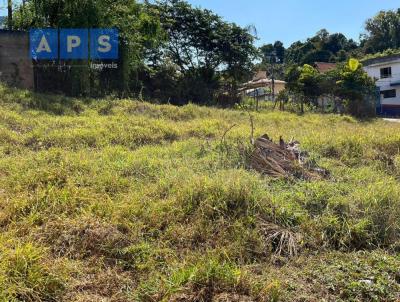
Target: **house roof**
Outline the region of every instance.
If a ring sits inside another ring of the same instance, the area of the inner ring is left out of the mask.
[[[256,72],[253,77],[252,81],[256,81],[262,79],[266,79],[267,77],[267,72],[264,70],[260,70]]]
[[[317,70],[321,73],[325,73],[332,70],[336,68],[336,63],[319,62],[315,62],[314,65]]]
[[[392,55],[382,56],[378,57],[369,59],[361,60],[361,63],[365,66],[373,65],[376,64],[380,64],[394,61],[395,60],[399,60],[400,58],[400,54],[390,54]]]
[[[238,90],[241,91],[250,89],[254,89],[264,87],[268,87],[272,86],[272,79],[268,78],[267,76],[267,72],[264,70],[258,70],[254,75],[252,80],[248,82],[242,84],[240,89]],[[281,80],[276,80],[275,78],[274,83],[275,84],[286,84],[286,82]]]
[[[243,87],[239,90],[244,90],[257,88],[264,87],[272,86],[272,79],[264,78],[265,79],[261,79],[250,81],[241,85]],[[286,82],[281,80],[274,80],[274,83],[277,84],[286,84]]]

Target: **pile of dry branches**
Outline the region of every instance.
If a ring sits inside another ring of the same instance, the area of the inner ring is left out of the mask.
[[[250,158],[250,167],[262,174],[274,177],[294,177],[306,179],[318,179],[328,176],[328,172],[326,170],[310,165],[307,159],[308,155],[307,153],[300,150],[300,143],[292,139],[289,143],[285,143],[281,136],[279,144],[273,142],[268,135],[264,135],[257,139],[254,144],[255,148]]]

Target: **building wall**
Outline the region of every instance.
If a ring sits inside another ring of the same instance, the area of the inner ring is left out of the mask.
[[[387,90],[396,90],[396,97],[390,98],[384,98],[383,94],[380,95],[380,99],[382,107],[400,107],[400,85],[393,85],[396,83],[400,83],[400,59],[396,58],[391,61],[380,62],[370,65],[364,67],[364,70],[373,78],[378,79],[376,84],[380,89],[381,92]],[[391,67],[392,71],[392,77],[388,78],[381,78],[380,70],[387,67]]]
[[[25,32],[21,32],[4,30],[0,30],[0,81],[12,86],[21,88],[30,89],[34,89],[34,75],[32,63],[29,54],[29,34]]]

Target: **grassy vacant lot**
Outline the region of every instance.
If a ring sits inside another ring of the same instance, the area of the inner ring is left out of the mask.
[[[249,143],[250,127],[247,113],[188,105],[184,107],[162,106],[127,100],[77,100],[34,94],[0,87],[0,301],[395,301],[400,298],[400,124],[374,120],[361,122],[346,116],[307,114],[301,117],[291,113],[269,112],[254,114],[257,135],[267,133],[275,139],[295,137],[318,164],[332,172],[327,180],[271,179],[248,169],[246,156],[251,148]],[[237,125],[221,140],[224,133],[233,123]],[[290,257],[289,251],[298,255]]]

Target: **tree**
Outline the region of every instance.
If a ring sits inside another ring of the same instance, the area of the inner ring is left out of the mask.
[[[303,62],[305,56],[310,52],[316,50],[316,49],[313,43],[309,40],[304,43],[300,41],[295,42],[286,50],[285,55],[285,62],[291,64],[301,64],[301,62]]]
[[[154,7],[158,12],[162,26],[167,34],[167,41],[159,52],[158,60],[154,61],[155,65],[160,65],[164,62],[169,60],[176,65],[182,80],[181,98],[202,103],[212,101],[214,95],[220,85],[220,79],[224,80],[224,84],[232,94],[240,82],[244,81],[250,73],[253,59],[257,53],[253,44],[254,38],[249,28],[242,28],[233,23],[226,22],[219,16],[208,10],[193,7],[185,1],[177,0],[167,0],[155,3]]]
[[[283,45],[284,44],[280,41],[276,41],[273,46],[279,63],[283,63],[284,62],[285,48]]]
[[[360,117],[375,115],[375,104],[376,88],[374,80],[368,76],[368,74],[363,70],[362,65],[355,59],[350,59],[346,64],[342,64],[336,69],[327,74],[336,81],[336,85],[332,89],[334,95],[344,101],[345,108],[348,113]]]
[[[285,90],[286,90],[289,98],[290,96],[292,100],[296,103],[300,102],[300,111],[304,113],[303,101],[302,86],[299,80],[300,79],[301,71],[301,67],[300,67],[296,65],[290,65],[287,69],[285,75],[286,86]]]
[[[339,33],[330,34],[326,29],[322,29],[314,36],[308,39],[304,42],[299,41],[292,44],[285,52],[285,61],[288,63],[293,63],[301,65],[308,64],[312,64],[317,61],[324,62],[333,62],[342,61],[358,48],[358,45],[352,39],[348,40],[343,34]]]
[[[236,97],[239,84],[249,79],[249,77],[253,68],[253,61],[257,54],[257,50],[254,46],[254,36],[250,33],[248,28],[243,28],[231,23],[226,23],[222,26],[226,29],[221,28],[220,30],[226,34],[221,36],[224,46],[219,50],[220,52],[221,66],[216,68],[222,68],[221,76],[222,74],[223,84],[227,89],[225,89],[230,95],[232,101],[236,103],[238,100]]]
[[[276,63],[284,63],[284,59],[285,53],[286,50],[281,41],[277,41],[273,44],[266,44],[260,47],[259,49],[263,63],[271,63],[272,56],[276,61],[274,62]]]
[[[285,70],[284,72],[285,66],[283,65],[284,59],[286,49],[284,47],[282,41],[277,41],[273,44],[266,44],[260,47],[259,50],[260,56],[263,61],[255,66],[256,70],[265,70],[268,77],[283,80],[284,78]]]
[[[340,104],[343,104],[346,112],[358,117],[363,117],[373,115],[375,111],[376,89],[374,81],[363,69],[361,64],[356,59],[351,59],[344,64],[339,64],[337,68],[325,74],[320,74],[316,69],[311,66],[306,64],[301,67],[294,65],[290,66],[287,70],[285,79],[287,83],[286,90],[291,97],[300,105],[300,112],[304,113],[304,108],[303,104],[318,106],[318,100],[321,95],[329,95],[340,100]]]
[[[348,60],[348,55],[346,51],[342,49],[343,50],[338,51],[337,55],[334,60],[336,62],[343,62]]]
[[[270,63],[270,58],[274,51],[275,51],[274,46],[273,44],[265,44],[259,48],[260,53],[263,63]]]
[[[326,41],[323,46],[323,49],[330,52],[335,55],[340,51],[346,49],[348,42],[347,38],[342,34],[340,33],[335,33],[333,34],[328,36],[327,40]]]
[[[300,100],[300,112],[304,114],[304,103],[312,104],[317,107],[318,103],[318,97],[322,94],[321,87],[322,77],[315,68],[310,65],[306,64],[302,67],[294,66],[289,67],[287,71],[285,79],[287,83],[286,88],[290,93]]]
[[[13,13],[12,0],[8,0],[8,6],[7,4],[8,12],[8,17],[7,21],[9,30],[12,30],[13,26],[12,23],[13,25]]]
[[[301,72],[299,78],[299,82],[301,86],[304,97],[308,104],[312,104],[318,107],[318,98],[321,94],[321,83],[322,77],[320,73],[313,67],[310,65],[306,64],[301,68]]]
[[[307,64],[311,65],[315,63],[316,62],[330,62],[333,55],[330,51],[324,50],[312,50],[303,56],[301,63],[302,65]]]
[[[398,11],[392,10],[379,12],[376,16],[366,21],[365,30],[366,28],[367,33],[364,37],[363,45],[366,53],[370,53],[383,51],[390,48],[400,48],[400,9],[396,10]]]

